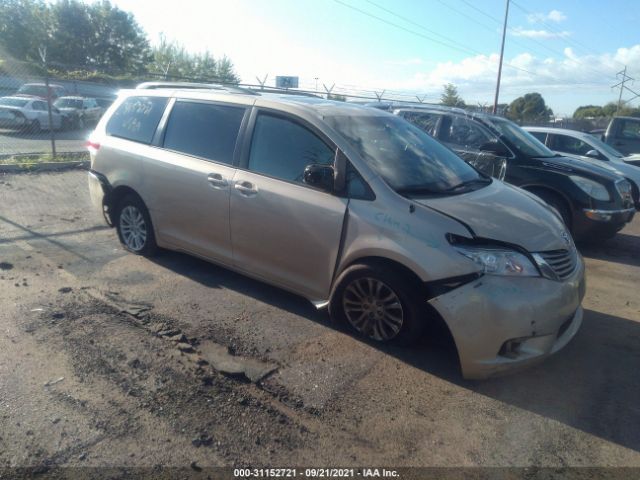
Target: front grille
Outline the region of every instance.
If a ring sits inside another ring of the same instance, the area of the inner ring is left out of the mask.
[[[570,276],[573,273],[577,266],[577,253],[575,248],[568,250],[565,249],[542,252],[538,253],[549,266],[557,276],[559,279],[564,280]]]

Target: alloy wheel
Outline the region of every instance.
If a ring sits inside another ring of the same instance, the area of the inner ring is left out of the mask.
[[[354,280],[345,288],[342,300],[344,312],[350,324],[359,332],[377,341],[388,341],[397,336],[403,326],[404,314],[401,302],[398,296],[390,287],[380,280],[369,277],[365,277]]]
[[[141,211],[133,205],[128,205],[120,212],[119,224],[123,242],[127,248],[137,252],[144,248],[147,238],[147,226]]]

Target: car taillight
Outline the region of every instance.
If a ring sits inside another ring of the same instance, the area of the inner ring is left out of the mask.
[[[91,141],[89,141],[91,140],[87,141],[86,146],[90,152],[91,151],[96,152],[100,147],[100,143]]]

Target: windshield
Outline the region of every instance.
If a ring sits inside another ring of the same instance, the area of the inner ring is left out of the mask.
[[[62,98],[55,101],[54,105],[59,108],[70,108],[81,109],[82,107],[82,100],[74,99],[68,99]]]
[[[439,194],[451,191],[464,185],[476,183],[490,183],[489,179],[482,177],[479,173],[450,150],[419,129],[398,117],[388,115],[354,116],[325,116],[325,121],[341,134],[358,152],[365,161],[395,190],[400,193],[410,193]]]
[[[553,157],[556,155],[542,143],[532,135],[524,130],[514,123],[508,120],[499,118],[491,118],[484,120],[489,122],[498,132],[505,139],[515,148],[523,154],[529,157],[543,158],[548,157]]]
[[[25,107],[24,106],[28,103],[29,99],[9,98],[0,98],[0,106]]]

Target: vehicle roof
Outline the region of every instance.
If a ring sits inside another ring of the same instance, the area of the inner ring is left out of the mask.
[[[8,96],[0,97],[2,99],[16,99],[29,101],[38,100],[36,101],[41,101],[43,100],[39,97],[28,95],[12,95]]]
[[[24,83],[20,88],[24,86],[41,86],[46,87],[46,84],[44,83]],[[54,84],[50,83],[49,86],[50,87],[64,88],[63,86],[58,84]]]
[[[227,102],[246,105],[251,104],[268,107],[287,106],[296,108],[321,117],[336,115],[363,116],[377,116],[390,115],[389,113],[354,103],[330,100],[317,96],[298,95],[289,93],[283,93],[263,92],[256,90],[249,93],[239,93],[235,91],[228,91],[203,88],[170,88],[163,88],[122,90],[119,94],[129,96],[168,96],[172,97],[179,96],[185,98]]]
[[[90,99],[90,97],[76,96],[62,96],[57,99],[68,99],[79,100]]]
[[[628,116],[615,116],[614,119],[622,119],[639,121],[640,123],[640,117]]]
[[[553,133],[564,134],[572,136],[578,138],[585,138],[588,139],[594,137],[589,133],[576,130],[554,127],[543,127],[527,126],[521,127],[528,131],[548,133]]]

